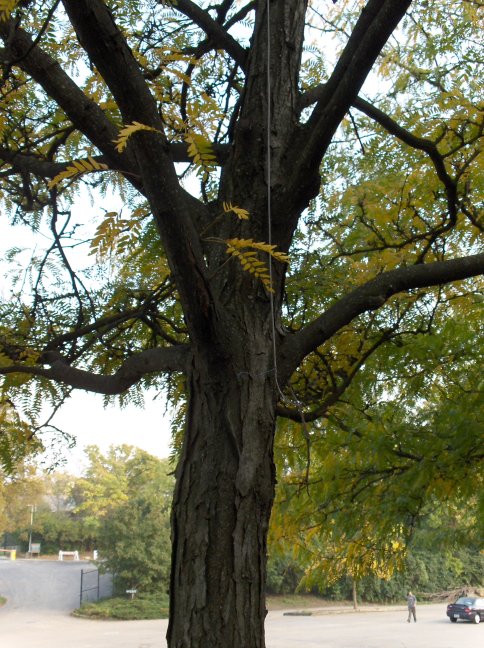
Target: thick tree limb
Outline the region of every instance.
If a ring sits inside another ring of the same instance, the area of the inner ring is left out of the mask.
[[[51,179],[66,169],[73,161],[59,162],[53,162],[29,153],[21,153],[16,150],[10,150],[4,147],[0,146],[0,161],[4,161],[11,165],[13,170],[22,173],[30,173],[38,177]],[[188,144],[181,142],[170,143],[170,152],[174,162],[183,163],[191,163],[192,159],[188,154]],[[212,148],[216,156],[216,163],[222,167],[227,158],[229,145],[213,143]],[[109,164],[106,156],[101,155],[91,156],[99,163]],[[122,173],[123,169],[117,169]]]
[[[65,163],[59,163],[48,161],[34,155],[12,151],[0,145],[0,161],[6,162],[11,165],[13,170],[22,173],[31,173],[37,177],[46,178],[53,178],[69,165]]]
[[[109,165],[113,168],[121,168],[121,157],[116,151],[113,142],[118,134],[117,128],[109,121],[100,107],[90,99],[86,95],[62,69],[58,63],[38,46],[34,44],[31,36],[19,27],[12,28],[12,22],[0,23],[0,35],[8,44],[8,49],[0,50],[0,61],[7,65],[13,60],[20,60],[19,67],[34,79],[44,90],[64,111],[76,128],[85,134],[98,149],[104,153],[109,160]],[[123,168],[134,172],[135,168],[134,159],[129,155],[124,155],[122,161]]]
[[[163,124],[158,114],[156,102],[130,49],[123,35],[115,23],[107,6],[102,0],[62,0],[65,10],[82,46],[110,89],[121,111],[124,123],[128,124],[135,120],[156,128],[163,131]]]
[[[247,52],[218,22],[214,20],[206,10],[202,9],[190,0],[177,0],[173,7],[189,18],[201,28],[214,43],[217,47],[226,51],[236,62],[242,70],[246,70],[247,56]]]
[[[289,200],[291,196],[299,194],[301,186],[306,186],[313,178],[339,124],[356,98],[373,65],[384,46],[411,4],[411,0],[369,0],[364,8],[338,61],[308,121],[297,136],[292,149],[298,151],[297,156],[291,157],[292,169],[283,201]]]
[[[72,161],[60,162],[52,162],[32,154],[9,150],[4,147],[0,146],[0,161],[10,164],[12,168],[12,172],[25,173],[30,173],[37,177],[42,178],[51,179],[63,171],[69,166],[72,165]],[[170,152],[174,162],[185,163],[191,163],[192,159],[188,154],[188,145],[182,142],[170,143]],[[218,144],[213,144],[212,149],[216,156],[216,163],[222,167],[228,155],[228,145]],[[105,155],[97,155],[92,158],[100,163],[109,164]],[[122,173],[124,169],[116,169]]]
[[[157,110],[156,102],[138,64],[134,58],[124,36],[116,25],[107,5],[101,0],[61,0],[82,46],[107,83],[122,113],[125,123],[137,121],[158,129],[159,133],[147,132],[139,133],[128,146],[135,152],[145,193],[149,201],[184,308],[187,319],[192,326],[192,332],[195,337],[199,334],[205,341],[211,337],[209,319],[212,309],[212,299],[201,242],[197,231],[196,222],[208,216],[208,209],[180,186],[167,140],[163,132],[163,124]]]
[[[286,337],[280,346],[278,365],[280,372],[281,385],[285,383],[303,359],[342,328],[363,313],[381,308],[392,296],[400,292],[444,284],[484,274],[484,253],[453,260],[416,265],[385,272],[346,295],[314,321],[296,333]]]
[[[43,359],[46,364],[50,364],[50,368],[18,364],[0,368],[0,374],[20,373],[33,376],[37,376],[63,383],[74,388],[109,395],[121,394],[149,373],[160,372],[184,372],[189,350],[189,346],[181,345],[179,347],[150,349],[129,357],[113,375],[107,376],[96,374],[73,367],[56,352],[48,352],[44,355]]]
[[[241,98],[240,112],[234,128],[233,144],[222,180],[221,195],[247,204],[247,195],[251,196],[251,210],[255,213],[264,211],[267,200],[267,175],[269,167],[271,171],[270,185],[273,189],[285,187],[288,175],[285,163],[291,157],[291,168],[294,163],[294,150],[290,150],[294,133],[298,128],[298,108],[299,94],[298,89],[305,24],[307,0],[287,0],[283,2],[271,2],[269,15],[267,2],[258,3],[255,26],[248,62],[246,79]],[[266,155],[269,143],[271,152],[270,165]],[[260,164],[254,165],[254,160],[260,160]],[[274,220],[278,210],[274,208]],[[267,126],[270,119],[270,134]],[[267,236],[261,233],[256,236]]]

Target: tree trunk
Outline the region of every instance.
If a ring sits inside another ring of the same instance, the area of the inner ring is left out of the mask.
[[[353,578],[352,581],[352,593],[353,607],[356,611],[358,609],[357,594],[357,582],[355,578]]]
[[[247,368],[236,371],[233,357],[217,361],[205,354],[203,359],[194,357],[189,373],[189,399],[184,444],[178,468],[172,518],[172,538],[173,542],[170,622],[167,636],[169,648],[224,648],[239,647],[264,648],[264,637],[267,530],[274,495],[275,473],[273,460],[274,414],[274,373],[267,364],[272,360],[266,350],[265,354],[251,353]],[[238,344],[238,357],[250,353],[247,345]]]

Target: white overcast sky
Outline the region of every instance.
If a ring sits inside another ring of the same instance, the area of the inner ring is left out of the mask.
[[[141,409],[130,404],[121,409],[117,403],[104,407],[103,396],[82,391],[75,391],[70,399],[56,414],[50,423],[77,438],[77,446],[69,451],[67,447],[63,453],[67,461],[65,470],[79,474],[82,468],[85,445],[97,445],[102,451],[106,451],[110,445],[128,444],[139,447],[161,458],[168,456],[171,436],[165,400],[161,395],[155,398],[156,393],[145,395],[145,406]],[[8,299],[10,294],[10,283],[8,279],[8,266],[3,263],[6,251],[12,247],[26,248],[22,258],[24,263],[28,265],[34,245],[39,245],[39,238],[34,238],[26,226],[13,227],[8,225],[8,217],[0,205],[0,266],[1,272],[0,295],[3,299]],[[116,206],[116,200],[108,199],[98,201],[94,208],[85,201],[80,200],[76,208],[94,212],[99,210],[101,205],[107,210]],[[39,419],[40,423],[44,422],[48,412],[43,418]]]
[[[150,393],[146,394],[144,408],[138,408],[131,404],[122,409],[115,403],[104,408],[103,396],[77,391],[55,416],[52,422],[57,427],[74,436],[77,442],[76,447],[72,449],[66,449],[62,454],[67,459],[63,470],[76,474],[81,474],[84,463],[84,448],[89,445],[96,445],[104,452],[112,445],[128,444],[141,448],[154,455],[163,458],[169,456],[171,435],[169,415],[166,411],[165,399],[161,397],[154,399]]]

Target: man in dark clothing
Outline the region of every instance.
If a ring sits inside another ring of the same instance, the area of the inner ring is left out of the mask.
[[[407,596],[408,618],[407,620],[410,624],[411,620],[412,615],[414,619],[414,622],[416,622],[416,596],[409,591]]]

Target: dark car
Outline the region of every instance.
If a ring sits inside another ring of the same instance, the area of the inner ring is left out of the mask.
[[[446,613],[451,622],[455,622],[459,619],[467,620],[477,624],[482,620],[484,620],[484,598],[472,597],[465,596],[460,598],[454,603],[448,605]]]

